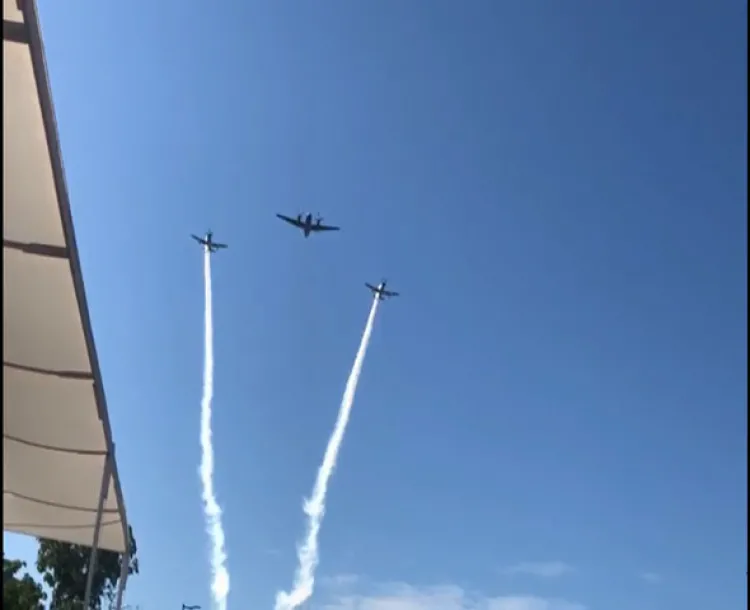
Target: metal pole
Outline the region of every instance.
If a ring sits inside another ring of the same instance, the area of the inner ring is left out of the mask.
[[[130,553],[130,544],[127,540],[127,550],[121,557],[121,572],[118,587],[115,608],[115,610],[122,610],[122,600],[129,571]]]
[[[84,601],[84,610],[90,609],[90,599],[92,591],[93,579],[97,564],[97,553],[101,528],[104,506],[108,491],[111,472],[111,459],[109,454],[105,454],[102,481],[97,508],[95,525],[89,563]]]

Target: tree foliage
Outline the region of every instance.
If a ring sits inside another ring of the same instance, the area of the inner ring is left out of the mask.
[[[48,540],[40,538],[36,565],[43,578],[44,582],[52,592],[50,610],[82,610],[85,594],[90,556],[90,547]],[[89,610],[101,610],[103,600],[109,600],[111,604],[115,596],[120,577],[123,557],[118,553],[99,549],[97,556],[97,563],[92,585],[92,592]],[[131,553],[128,568],[128,574],[138,574],[137,548],[131,527],[129,532]]]
[[[3,553],[3,610],[44,610],[43,601],[47,598],[41,587],[28,573],[19,578],[18,573],[26,567],[26,563],[19,560],[7,560]]]

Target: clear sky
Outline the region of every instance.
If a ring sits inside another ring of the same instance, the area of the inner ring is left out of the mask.
[[[371,303],[363,282],[385,278],[403,294],[380,309],[323,524],[319,586],[309,608],[336,610],[700,610],[745,608],[747,522],[746,3],[739,0],[577,0],[573,2],[411,0],[228,2],[44,2],[40,8],[72,205],[127,507],[136,534],[142,571],[132,582],[126,600],[145,609],[178,608],[182,602],[209,605],[209,568],[197,470],[202,357],[202,254],[188,235],[210,229],[231,248],[214,256],[216,489],[223,506],[231,577],[230,608],[272,608],[276,591],[290,587],[305,523],[300,504],[312,485]],[[319,212],[343,231],[305,239],[273,214]],[[14,537],[7,552],[31,552]]]

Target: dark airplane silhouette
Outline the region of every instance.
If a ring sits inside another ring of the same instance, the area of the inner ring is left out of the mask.
[[[204,238],[201,238],[195,235],[191,235],[193,239],[194,239],[205,247],[212,253],[216,252],[219,249],[229,247],[225,244],[213,242],[212,237],[213,233],[210,229],[206,234]]]
[[[368,283],[364,283],[381,301],[386,299],[388,297],[392,297],[399,296],[399,293],[394,291],[389,291],[385,289],[387,283],[385,279],[376,287]]]
[[[337,231],[341,228],[336,226],[323,225],[322,222],[323,218],[319,216],[313,222],[313,215],[309,213],[306,215],[298,214],[296,218],[289,217],[282,214],[276,214],[277,217],[302,230],[306,239],[312,233],[316,232],[331,231]]]

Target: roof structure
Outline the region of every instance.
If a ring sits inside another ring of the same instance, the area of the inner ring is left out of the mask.
[[[3,441],[3,530],[125,553],[128,549],[128,527],[114,454],[114,447],[81,276],[35,2],[14,0],[3,0]],[[96,522],[101,517],[101,526],[97,541]]]

